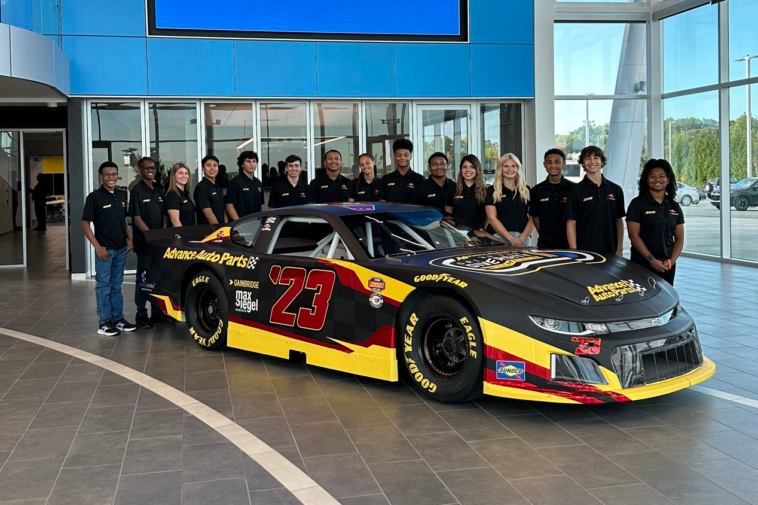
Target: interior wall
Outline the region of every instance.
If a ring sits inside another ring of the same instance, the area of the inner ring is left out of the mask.
[[[24,138],[25,173],[26,187],[30,190],[34,188],[37,184],[36,175],[42,172],[42,158],[48,156],[63,156],[63,141],[61,133],[50,134],[44,133],[25,133]],[[31,198],[31,193],[27,192],[27,216],[31,223],[35,222],[34,204]]]

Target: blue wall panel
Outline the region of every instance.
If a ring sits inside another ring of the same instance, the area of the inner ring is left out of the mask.
[[[29,30],[33,30],[34,24],[33,20],[31,0],[0,0],[2,7],[0,14],[0,22],[10,25]]]
[[[397,97],[465,97],[470,96],[469,64],[469,46],[454,44],[396,44],[396,75]]]
[[[135,36],[144,36],[146,21],[145,15],[144,0],[62,0],[62,33],[69,35]]]
[[[63,50],[71,58],[71,94],[114,95],[147,95],[147,83],[146,38],[90,37],[79,37],[65,36],[63,42]]]
[[[531,97],[534,93],[534,68],[533,45],[471,45],[471,74],[472,96],[505,97]]]
[[[235,41],[235,96],[316,96],[316,53],[315,44],[310,42]]]
[[[395,44],[359,43],[317,43],[317,56],[318,96],[326,96],[343,97],[347,96],[368,97],[372,96],[387,97],[395,95],[394,83],[395,67],[394,55],[395,49]]]
[[[234,96],[234,46],[232,40],[161,39],[163,38],[148,39],[148,63],[149,95],[196,96]]]
[[[469,40],[473,43],[529,44],[533,44],[534,34],[534,11],[533,2],[545,0],[470,0],[470,35]]]

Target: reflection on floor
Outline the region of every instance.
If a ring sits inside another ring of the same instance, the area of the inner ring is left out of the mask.
[[[66,247],[65,228],[62,224],[48,224],[47,231],[43,232],[27,229],[27,261],[29,273],[46,276],[61,273],[65,276],[66,270]],[[22,230],[0,235],[0,265],[19,265],[23,263],[23,245]]]
[[[423,398],[409,385],[377,382],[239,351],[206,352],[187,339],[184,325],[163,326],[114,338],[96,336],[94,281],[71,282],[60,269],[47,274],[0,271],[0,326],[78,347],[141,371],[206,403],[281,452],[344,504],[589,504],[758,504],[758,408],[691,390],[633,404],[583,407],[529,403],[488,398],[460,405],[440,404]],[[295,503],[293,496],[212,431],[136,385],[43,348],[0,335],[0,502],[39,498],[26,503]],[[682,258],[676,283],[684,305],[697,320],[705,353],[719,364],[717,374],[704,387],[758,400],[758,310],[758,269]],[[133,284],[123,286],[130,319]]]

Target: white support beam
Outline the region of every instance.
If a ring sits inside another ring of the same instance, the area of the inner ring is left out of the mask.
[[[553,1],[535,0],[534,5],[534,52],[535,70],[534,79],[535,87],[534,92],[535,100],[525,102],[525,121],[524,128],[526,133],[524,151],[525,155],[526,179],[529,184],[533,184],[542,178],[541,162],[545,151],[555,145],[555,99],[554,76],[554,10],[556,5]]]

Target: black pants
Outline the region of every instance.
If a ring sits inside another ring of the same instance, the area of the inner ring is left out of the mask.
[[[630,260],[641,266],[654,273],[673,286],[676,270],[676,264],[672,265],[672,267],[667,271],[662,273],[658,272],[652,267],[651,263],[644,259],[640,260],[633,258]]]
[[[41,230],[46,230],[46,213],[47,209],[46,202],[39,203],[35,201],[34,205],[37,222],[37,228]]]

